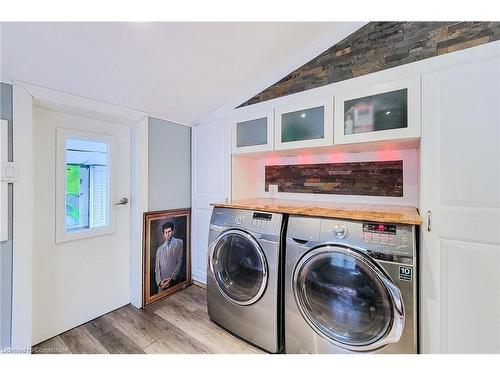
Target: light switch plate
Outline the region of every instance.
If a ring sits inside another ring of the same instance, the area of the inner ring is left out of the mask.
[[[14,183],[16,180],[17,171],[17,167],[15,163],[11,162],[6,162],[2,167],[0,179],[1,182],[10,183]]]
[[[278,191],[278,185],[274,184],[270,184],[269,186],[268,184],[268,191],[271,197],[275,197],[277,195]]]

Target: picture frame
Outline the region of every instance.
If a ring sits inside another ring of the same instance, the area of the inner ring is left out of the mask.
[[[146,306],[187,287],[192,284],[191,275],[191,249],[190,242],[191,220],[191,208],[178,209],[148,212],[144,213],[144,259],[143,274],[144,278],[143,289],[143,306]]]

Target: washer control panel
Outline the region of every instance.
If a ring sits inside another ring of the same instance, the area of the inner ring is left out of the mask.
[[[320,241],[337,241],[341,243],[379,252],[403,255],[409,255],[413,254],[415,241],[414,227],[410,225],[352,221],[347,220],[323,219],[321,223],[321,230]]]
[[[397,234],[397,226],[392,224],[378,223],[362,223],[362,241],[365,243],[370,243],[394,246],[396,245],[394,238]]]

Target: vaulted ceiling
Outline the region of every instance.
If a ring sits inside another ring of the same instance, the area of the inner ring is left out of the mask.
[[[239,104],[269,86],[359,28],[365,23],[334,22],[322,23],[144,23],[1,23],[1,80],[8,83],[18,80],[146,112],[153,116],[187,125],[194,125],[210,113],[232,101]]]

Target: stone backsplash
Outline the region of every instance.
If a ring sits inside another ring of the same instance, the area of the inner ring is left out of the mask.
[[[267,192],[270,184],[278,185],[278,192],[297,193],[352,195],[394,197],[403,197],[403,160],[396,161],[383,161],[314,164],[287,165],[265,166],[265,188]]]
[[[409,63],[495,41],[500,39],[500,22],[370,22],[320,55],[294,71],[275,84],[266,89],[244,103],[240,107],[303,91]]]

